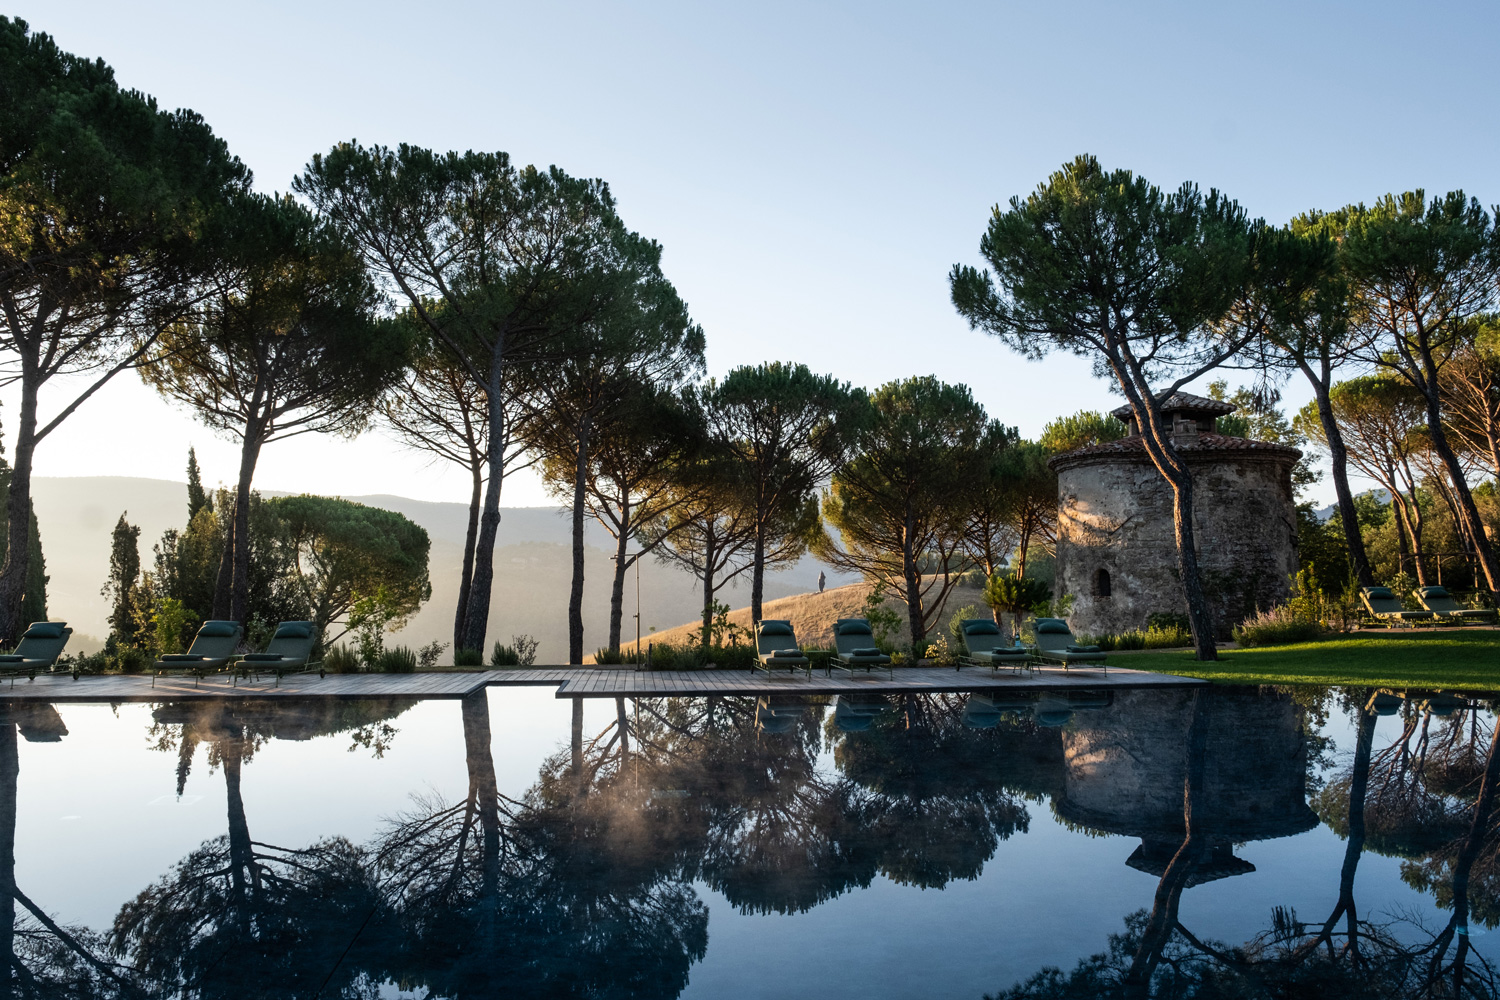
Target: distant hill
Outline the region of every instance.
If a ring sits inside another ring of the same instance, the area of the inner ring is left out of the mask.
[[[1326,523],[1337,511],[1337,502],[1315,509],[1314,514],[1321,523]],[[1391,496],[1387,490],[1377,488],[1364,491],[1356,496],[1372,496],[1379,504],[1388,504]]]
[[[803,593],[770,600],[763,604],[763,617],[767,619],[786,619],[791,621],[799,643],[826,648],[834,644],[833,627],[838,619],[863,616],[866,599],[873,587],[869,583],[861,582],[828,589],[821,593]],[[643,642],[665,642],[673,645],[688,644],[698,641],[701,628],[700,622],[693,622],[644,636]],[[962,607],[982,604],[981,588],[960,586],[951,593],[944,609],[940,625],[945,635],[949,618]],[[730,622],[748,628],[751,622],[749,607],[743,607],[728,614]],[[888,598],[884,606],[900,614],[905,622],[906,606]],[[896,642],[909,642],[910,630],[903,624]]]
[[[182,528],[186,520],[186,483],[130,477],[39,477],[33,481],[34,498],[49,574],[49,610],[53,618],[69,621],[75,630],[74,648],[95,649],[107,631],[107,603],[100,593],[108,568],[110,532],[122,512],[141,529],[142,565],[150,566],[153,546],[167,528]],[[570,524],[561,508],[502,508],[489,630],[490,639],[509,643],[513,635],[528,634],[539,640],[538,663],[566,660],[566,609],[571,570]],[[392,641],[415,647],[436,639],[450,642],[467,517],[466,504],[425,502],[387,495],[346,497],[346,499],[399,512],[428,530],[432,544],[429,567],[434,596]],[[642,631],[693,620],[701,613],[701,585],[687,572],[649,558],[640,567]],[[587,653],[606,644],[613,543],[601,526],[591,521],[586,529],[585,640]],[[835,586],[855,579],[809,558],[781,572],[767,575],[766,593],[773,598],[814,590],[820,568]],[[627,580],[624,631],[634,637],[635,588],[633,571]],[[748,580],[727,589],[721,599],[732,605],[748,601]]]

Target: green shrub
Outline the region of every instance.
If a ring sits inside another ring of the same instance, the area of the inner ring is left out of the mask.
[[[478,649],[457,649],[454,654],[454,666],[466,667],[482,666],[484,662],[483,653]]]
[[[1316,640],[1322,637],[1323,630],[1318,621],[1307,618],[1290,605],[1284,605],[1268,611],[1261,612],[1247,619],[1232,631],[1236,642],[1245,647],[1282,645]]]
[[[598,648],[595,653],[594,660],[596,665],[618,665],[623,663],[624,659],[620,650],[607,648]],[[506,648],[496,643],[496,655]],[[516,661],[512,659],[507,665],[514,665]],[[492,663],[500,665],[498,660],[492,659]],[[514,651],[506,651],[512,653]]]
[[[70,660],[65,656],[59,660],[60,664],[81,675],[93,675],[105,673],[114,665],[108,653],[102,651],[91,654],[80,654]]]
[[[530,667],[534,665],[539,641],[526,634],[512,636],[512,647],[516,655],[517,665],[521,667]]]
[[[1122,633],[1115,637],[1115,648],[1121,650],[1138,650],[1146,648],[1146,634],[1138,629]]]
[[[1185,614],[1180,613],[1159,612],[1148,615],[1148,630],[1162,630],[1166,631],[1175,630],[1191,634],[1191,623],[1189,617]]]
[[[122,672],[128,674],[140,673],[148,667],[150,662],[144,651],[134,647],[124,647],[117,652],[116,660]]]
[[[435,640],[418,650],[419,667],[424,670],[429,670],[435,667],[448,644],[440,641]]]
[[[956,650],[965,648],[964,639],[961,629],[961,622],[970,619],[992,619],[991,609],[983,605],[969,605],[960,609],[952,615],[947,626],[950,639],[949,645]]]
[[[341,644],[327,650],[324,655],[323,664],[325,671],[329,673],[346,674],[359,672],[362,662],[358,654],[354,651]]]
[[[519,665],[519,658],[517,652],[514,648],[496,641],[493,645],[490,658],[490,665],[494,667],[513,667]]]
[[[742,644],[734,644],[727,646],[714,646],[709,651],[709,661],[715,663],[719,668],[747,670],[751,669],[758,660],[757,652],[753,647]]]
[[[382,672],[393,673],[415,673],[418,663],[417,654],[408,647],[398,646],[383,651],[376,657],[376,669]]]
[[[1143,635],[1143,646],[1147,649],[1173,648],[1193,645],[1190,628],[1173,623],[1163,625],[1151,624]],[[1158,616],[1152,615],[1153,620]]]

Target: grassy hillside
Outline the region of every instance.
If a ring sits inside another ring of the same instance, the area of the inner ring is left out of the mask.
[[[865,600],[871,589],[871,584],[862,582],[828,589],[821,593],[802,593],[766,601],[763,608],[764,618],[791,620],[800,643],[817,646],[833,646],[833,626],[838,619],[863,615]],[[642,642],[665,642],[675,645],[697,642],[701,626],[697,621],[642,636]],[[964,605],[980,604],[980,590],[976,587],[959,587],[949,596],[941,626],[946,629],[948,617]],[[749,607],[743,607],[729,613],[731,623],[748,628],[751,622]],[[885,605],[906,619],[905,605],[888,599]],[[909,642],[909,630],[903,626],[897,643]]]

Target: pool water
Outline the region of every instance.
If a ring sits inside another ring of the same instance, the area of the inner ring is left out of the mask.
[[[1410,995],[1428,989],[1495,996],[1488,963],[1500,958],[1500,864],[1486,783],[1495,720],[1489,700],[1414,693],[1216,688],[1005,695],[951,694],[808,698],[558,699],[551,688],[495,688],[461,700],[249,700],[107,705],[13,701],[0,706],[0,894],[13,896],[10,995],[250,997],[942,997],[1023,996]]]

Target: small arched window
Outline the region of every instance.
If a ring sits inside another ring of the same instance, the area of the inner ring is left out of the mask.
[[[1107,598],[1111,596],[1111,580],[1110,575],[1106,569],[1101,568],[1096,571],[1094,583],[1094,595],[1098,597]]]

